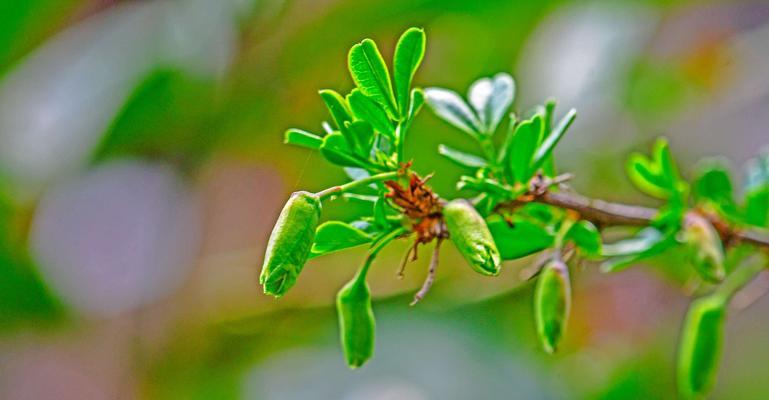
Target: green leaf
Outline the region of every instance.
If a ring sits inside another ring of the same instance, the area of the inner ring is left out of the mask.
[[[636,236],[613,243],[609,244],[603,244],[602,249],[602,256],[609,258],[600,265],[603,272],[618,272],[635,263],[643,259],[658,255],[677,244],[674,231],[668,232],[663,232],[653,227],[649,227],[641,230]]]
[[[397,119],[398,113],[396,106],[389,73],[386,65],[375,43],[371,39],[366,39],[351,48],[348,57],[348,64],[351,75],[355,83],[362,92],[383,106],[388,113],[393,119]]]
[[[415,28],[410,28],[400,38],[396,46],[394,57],[394,80],[399,112],[402,119],[408,116],[410,89],[413,77],[424,56],[425,50],[425,34],[423,29]]]
[[[364,94],[358,89],[354,89],[347,98],[348,102],[353,113],[357,119],[369,122],[373,126],[375,130],[394,139],[394,133],[395,129],[388,116],[387,113],[381,105]]]
[[[537,149],[538,142],[542,133],[542,119],[541,115],[537,114],[530,120],[524,121],[516,128],[512,142],[511,147],[510,167],[516,182],[526,183],[531,178],[535,171],[531,169],[533,157]]]
[[[734,205],[733,192],[733,188],[728,171],[718,161],[709,161],[700,166],[694,186],[694,192],[697,199],[701,201],[706,200],[719,205]]]
[[[354,156],[346,138],[339,133],[335,132],[324,137],[320,150],[321,154],[329,161],[334,164],[342,166],[355,167],[361,167],[365,164]]]
[[[753,189],[745,194],[744,218],[745,222],[753,225],[765,227],[769,225],[769,186]]]
[[[535,155],[533,156],[533,160],[531,168],[535,173],[537,169],[539,169],[552,153],[555,147],[564,135],[575,119],[577,114],[575,109],[571,109],[562,119],[556,128],[551,132],[549,134],[538,148]]]
[[[571,307],[571,288],[568,268],[561,260],[552,260],[544,266],[538,279],[535,291],[535,319],[538,335],[545,351],[550,354],[555,352],[567,326]]]
[[[583,220],[574,224],[569,230],[565,237],[565,240],[570,240],[574,242],[578,249],[591,256],[597,256],[601,254],[601,248],[602,242],[600,233],[594,225],[588,221]]]
[[[374,133],[372,125],[365,121],[355,121],[351,123],[346,123],[347,129],[350,133],[349,137],[353,140],[355,149],[357,153],[366,158],[369,156],[374,138]]]
[[[436,115],[447,122],[473,136],[477,135],[483,131],[481,124],[474,113],[461,97],[455,92],[446,89],[438,88],[428,88],[424,90],[425,98],[427,103]]]
[[[349,224],[338,221],[330,221],[322,224],[317,228],[314,241],[312,245],[310,258],[316,257],[334,252],[368,243],[372,240],[372,237],[363,231]]]
[[[442,144],[440,144],[438,148],[438,153],[459,165],[471,168],[482,168],[488,165],[483,158],[454,149]]]
[[[411,99],[409,107],[408,118],[409,121],[413,120],[416,115],[421,109],[424,104],[425,100],[425,93],[420,89],[416,88],[411,91]]]
[[[502,259],[507,260],[512,260],[524,257],[544,250],[552,246],[554,242],[554,236],[545,228],[532,222],[520,219],[514,220],[512,226],[500,218],[493,218],[488,223],[489,229],[500,252]]]
[[[723,300],[717,297],[703,297],[692,302],[685,320],[679,347],[677,376],[679,390],[683,398],[703,398],[714,385],[722,351],[726,310]]]
[[[316,150],[320,148],[323,141],[323,138],[312,133],[299,129],[291,128],[286,131],[284,138],[284,143],[291,144],[311,149]]]
[[[390,224],[387,215],[387,209],[386,211],[387,204],[383,194],[380,194],[376,200],[373,205],[373,211],[374,221],[376,225],[384,229],[388,228]]]
[[[513,79],[509,74],[504,73],[500,73],[491,78],[483,78],[478,80],[471,85],[468,96],[469,102],[475,110],[478,116],[484,132],[490,134],[495,131],[499,123],[511,105],[514,97],[515,85]]]
[[[659,173],[646,157],[641,154],[635,153],[629,157],[627,165],[627,172],[628,176],[637,188],[643,192],[657,198],[665,198],[669,195],[664,181],[660,178]]]
[[[355,144],[354,140],[347,128],[348,123],[352,122],[352,117],[347,108],[344,98],[336,92],[332,90],[322,90],[318,92],[328,109],[336,126],[348,141],[349,145],[354,148]]]

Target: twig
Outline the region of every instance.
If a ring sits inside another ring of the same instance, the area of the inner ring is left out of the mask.
[[[433,284],[435,279],[437,267],[439,262],[439,251],[443,238],[439,237],[436,243],[426,278],[420,290],[414,295],[414,300],[410,303],[410,307],[416,305],[419,301],[423,299]]]
[[[588,198],[573,192],[552,192],[548,191],[540,195],[533,197],[532,201],[574,211],[578,213],[580,217],[602,227],[611,226],[648,226],[659,213],[658,209],[640,206],[629,205]],[[738,242],[769,248],[769,233],[756,230],[744,230],[731,227],[721,221],[719,225],[723,225],[721,234]],[[705,216],[711,218],[714,216]]]

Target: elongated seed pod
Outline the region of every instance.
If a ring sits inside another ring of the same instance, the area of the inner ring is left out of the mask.
[[[678,384],[681,395],[685,398],[699,398],[707,394],[714,384],[720,358],[723,339],[723,328],[725,317],[725,302],[719,297],[705,297],[694,301],[690,307],[683,328],[679,349],[678,372]]]
[[[315,194],[301,191],[292,194],[280,214],[269,239],[260,278],[265,293],[279,297],[292,287],[308,258],[319,221],[321,206],[320,200]]]
[[[448,203],[442,210],[444,218],[451,240],[459,251],[474,270],[485,275],[499,275],[501,258],[493,238],[484,219],[469,202],[463,199],[458,199]]]
[[[375,322],[372,308],[370,291],[364,277],[358,275],[338,292],[336,303],[339,321],[341,343],[343,348],[347,364],[352,369],[358,368],[373,356],[375,336]]]
[[[545,351],[551,353],[556,351],[567,324],[571,305],[571,288],[567,264],[559,260],[552,260],[544,266],[538,279],[535,294],[535,316],[538,335]]]
[[[718,282],[722,281],[725,275],[723,246],[718,233],[710,222],[700,215],[693,213],[689,213],[686,217],[684,226],[683,235],[685,242],[689,249],[690,259],[697,273],[705,280],[711,282]]]

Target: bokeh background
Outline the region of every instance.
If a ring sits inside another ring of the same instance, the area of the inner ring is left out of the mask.
[[[538,348],[532,317],[532,285],[522,278],[531,259],[508,263],[498,279],[477,277],[447,245],[435,288],[416,308],[407,304],[426,273],[426,257],[408,267],[406,280],[395,280],[395,271],[406,242],[387,248],[370,274],[378,325],[376,357],[362,370],[349,371],[342,360],[332,300],[363,259],[362,248],[311,261],[294,289],[280,301],[264,296],[256,283],[267,236],[284,201],[294,189],[318,190],[343,181],[345,174],[314,153],[282,145],[282,132],[291,126],[317,131],[326,115],[317,89],[350,90],[345,57],[350,46],[365,37],[375,38],[388,59],[399,34],[410,25],[427,29],[427,55],[415,83],[464,91],[473,80],[502,71],[513,73],[519,90],[514,107],[522,112],[550,97],[558,98],[560,110],[576,106],[581,116],[556,152],[561,170],[577,172],[573,185],[587,195],[654,205],[633,189],[624,175],[624,158],[630,151],[646,149],[657,135],[667,135],[686,175],[701,157],[725,156],[739,179],[742,164],[769,142],[769,3],[756,1],[695,1],[325,0],[181,0],[171,1],[61,0],[0,1],[0,399],[666,399],[675,398],[674,365],[678,333],[691,291],[680,271],[687,267],[676,255],[613,275],[604,275],[588,264],[575,275],[574,309],[565,344],[558,355],[547,356]],[[769,286],[764,275],[739,296],[728,321],[725,352],[714,399],[766,399],[769,394],[769,296],[759,297]],[[439,141],[472,151],[471,140],[425,111],[414,125],[406,154],[424,174],[435,171],[434,187],[445,197],[456,196],[453,183],[462,170],[435,154]],[[341,201],[324,209],[324,218],[350,218],[364,210]]]

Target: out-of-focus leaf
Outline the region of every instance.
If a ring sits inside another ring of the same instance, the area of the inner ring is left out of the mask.
[[[390,116],[396,119],[398,115],[397,106],[395,102],[390,76],[385,63],[374,41],[366,39],[351,48],[348,57],[348,64],[351,75],[358,88],[365,94],[383,106],[387,111]]]
[[[701,166],[694,184],[694,193],[698,200],[707,200],[719,205],[731,205],[734,203],[733,196],[733,188],[728,171],[719,164],[710,162]]]
[[[186,1],[182,2],[147,2],[119,4],[82,21],[52,38],[16,64],[5,76],[0,86],[0,169],[3,175],[28,192],[36,193],[53,179],[71,174],[88,162],[102,136],[135,88],[153,71],[161,67],[176,69],[207,79],[219,77],[231,63],[235,40],[233,11],[231,2]],[[203,23],[207,29],[199,29]]]
[[[425,99],[427,103],[437,116],[473,136],[483,131],[481,124],[474,113],[461,97],[455,92],[446,89],[433,87],[424,89]]]
[[[553,245],[554,241],[554,236],[546,228],[525,220],[515,219],[511,227],[506,221],[498,218],[494,218],[488,222],[489,229],[500,252],[502,258],[506,260],[511,260],[520,258],[546,249]]]
[[[569,230],[564,239],[573,241],[578,248],[586,254],[592,256],[596,256],[601,254],[601,248],[602,242],[600,233],[594,225],[588,221],[581,220],[574,224]]]
[[[312,133],[300,129],[292,128],[286,131],[284,138],[284,143],[291,144],[311,149],[316,150],[320,148],[323,142],[323,138]]]
[[[533,157],[531,168],[535,173],[538,168],[539,169],[552,153],[555,147],[564,135],[575,119],[577,114],[576,109],[571,109],[552,132],[544,132],[548,135],[536,151],[536,153]]]
[[[438,153],[461,166],[472,168],[481,168],[486,166],[487,164],[483,158],[454,149],[442,144],[438,148]]]
[[[765,226],[769,225],[769,186],[766,187],[753,189],[745,194],[744,218],[747,223],[758,226]]]
[[[490,134],[494,132],[502,118],[510,107],[514,98],[515,85],[513,79],[509,74],[504,73],[500,73],[491,78],[483,78],[478,80],[471,85],[468,96],[469,102],[475,110],[485,133]]]
[[[410,89],[413,77],[423,58],[425,51],[425,34],[423,29],[415,28],[409,28],[401,37],[396,46],[393,63],[394,69],[394,78],[395,88],[399,113],[402,119],[408,116],[410,93]]]
[[[641,260],[661,253],[673,246],[677,243],[674,234],[666,232],[662,232],[655,228],[649,227],[641,230],[636,236],[613,243],[609,244],[603,244],[602,249],[602,256],[609,258],[600,265],[603,272],[617,272]]]
[[[386,112],[380,104],[365,95],[358,89],[354,89],[348,97],[348,102],[353,113],[357,119],[367,121],[373,126],[375,130],[390,137],[394,137],[394,128]]]
[[[535,115],[532,119],[522,122],[516,129],[512,140],[511,147],[510,167],[516,182],[525,183],[530,179],[534,172],[531,168],[534,155],[537,150],[537,145],[540,139],[542,132],[542,119],[541,115]]]
[[[338,221],[330,221],[322,224],[317,228],[313,245],[312,246],[310,258],[312,258],[341,250],[365,244],[370,242],[372,237],[363,231],[349,224]]]

